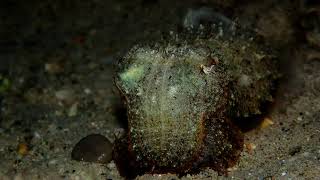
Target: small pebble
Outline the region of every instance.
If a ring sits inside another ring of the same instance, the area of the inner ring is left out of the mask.
[[[77,115],[78,109],[78,103],[74,103],[70,108],[68,114],[69,117],[73,117]]]
[[[112,159],[112,152],[113,146],[111,142],[105,137],[99,134],[91,134],[81,139],[75,146],[72,151],[72,152],[71,156],[73,160],[91,162],[101,163],[105,164],[109,163]]]
[[[55,92],[55,97],[60,101],[64,102],[68,104],[72,104],[75,100],[75,96],[74,92],[70,89],[65,89],[61,90]]]
[[[48,165],[53,165],[57,164],[58,161],[55,159],[51,160],[48,162]]]
[[[41,137],[41,135],[36,131],[35,130],[34,134],[33,134],[35,139],[40,139]]]
[[[92,93],[91,89],[87,88],[85,88],[84,91],[84,93],[88,95]]]
[[[245,146],[248,152],[248,153],[252,154],[255,149],[256,149],[256,145],[252,143],[246,143]]]
[[[46,72],[48,72],[50,74],[58,74],[63,72],[63,68],[62,65],[56,62],[52,62],[54,63],[47,63],[45,64],[45,68]]]
[[[264,119],[260,125],[260,128],[263,128],[261,129],[265,128],[269,127],[269,126],[274,124],[274,123],[271,118],[266,117],[265,119],[264,117]]]
[[[27,154],[28,154],[29,149],[27,144],[25,143],[19,143],[18,148],[17,147],[18,154],[23,156]]]

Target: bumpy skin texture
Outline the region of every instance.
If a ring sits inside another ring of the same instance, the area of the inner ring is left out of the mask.
[[[214,114],[218,109],[222,109],[225,101],[224,91],[227,82],[223,80],[224,74],[221,67],[215,67],[215,70],[208,74],[203,73],[200,68],[200,64],[207,64],[209,60],[206,57],[204,49],[196,49],[186,46],[180,48],[174,46],[170,47],[160,47],[155,50],[148,47],[134,49],[134,53],[129,54],[127,61],[129,63],[125,70],[120,76],[121,87],[127,99],[129,122],[130,139],[131,149],[135,152],[138,159],[140,158],[152,165],[156,163],[159,168],[181,168],[186,165],[196,156],[203,141],[204,135],[204,127],[203,116],[207,113]]]
[[[277,77],[277,73],[273,57],[258,47],[252,38],[247,35],[242,35],[235,31],[231,34],[230,28],[227,34],[223,34],[222,28],[218,28],[212,33],[207,33],[198,36],[185,34],[179,36],[172,35],[158,42],[134,46],[119,64],[119,72],[116,77],[116,84],[124,97],[128,110],[128,152],[133,158],[138,167],[149,173],[164,173],[168,172],[179,173],[193,172],[202,167],[210,167],[220,172],[226,172],[227,168],[235,164],[242,150],[243,136],[237,127],[235,127],[229,119],[248,116],[260,113],[260,105],[271,97],[270,93],[273,82]]]

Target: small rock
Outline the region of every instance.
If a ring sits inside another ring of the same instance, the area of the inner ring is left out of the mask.
[[[52,62],[54,63],[47,63],[45,64],[45,68],[46,72],[48,72],[50,74],[58,74],[63,72],[63,66],[60,64],[56,62]]]
[[[300,115],[297,119],[298,121],[302,121],[303,120],[301,116]]]
[[[88,95],[92,93],[91,89],[87,88],[85,88],[84,91],[84,93]]]
[[[74,103],[70,108],[68,114],[69,117],[73,117],[77,115],[78,109],[78,103]]]
[[[19,143],[17,148],[18,154],[24,156],[28,154],[29,150],[28,145],[25,143]]]
[[[263,129],[269,127],[269,126],[274,124],[274,123],[271,118],[265,117],[261,124],[260,123],[260,128]]]
[[[101,163],[105,164],[109,163],[112,159],[112,152],[113,146],[111,142],[105,137],[99,134],[91,134],[81,139],[75,146],[72,151],[71,156],[73,160],[91,162]]]
[[[256,145],[252,143],[245,143],[245,146],[249,154],[252,154],[255,149],[256,149]]]
[[[40,139],[41,137],[41,135],[36,131],[35,130],[34,134],[33,134],[35,139]]]
[[[74,103],[75,99],[75,95],[73,91],[74,90],[68,89],[65,89],[61,90],[55,92],[55,97],[59,100],[68,104],[72,104],[73,101]]]
[[[48,165],[53,165],[57,164],[58,161],[55,159],[51,160],[48,162]]]

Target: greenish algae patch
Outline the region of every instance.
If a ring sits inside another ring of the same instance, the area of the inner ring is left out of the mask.
[[[138,66],[134,65],[132,66],[131,66],[125,71],[121,74],[120,75],[121,80],[123,81],[124,85],[125,86],[127,90],[135,88],[138,81],[143,77],[144,73],[144,66],[142,65]]]

